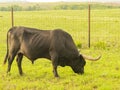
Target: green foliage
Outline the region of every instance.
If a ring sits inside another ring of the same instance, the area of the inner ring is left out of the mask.
[[[95,4],[91,4],[91,9],[110,9],[115,8],[113,9],[118,8],[120,8],[118,4],[118,6],[111,5],[107,4],[109,5],[105,4],[101,4],[97,3]]]
[[[82,48],[82,43],[77,43],[77,47],[79,48]]]
[[[13,5],[14,12],[15,11],[22,11],[23,8],[22,7],[17,5]]]
[[[26,7],[24,10],[27,11],[35,11],[44,10],[44,8],[43,8],[38,4],[35,5]]]
[[[88,7],[88,5],[86,4],[79,4],[81,5],[76,4],[66,5],[67,4],[63,5],[65,4],[54,7],[55,10],[81,10],[89,8]]]
[[[10,11],[11,9],[11,7],[9,6],[7,7],[0,7],[0,11]]]
[[[78,44],[77,45],[78,48],[82,48],[82,44],[80,43]]]
[[[64,3],[36,3],[38,4],[33,3],[29,4],[30,3],[13,3],[12,6],[13,7],[15,11],[32,11],[47,10],[81,10],[88,9],[88,3],[72,3],[68,2],[70,3],[66,3],[62,2]],[[95,3],[91,3],[91,8],[94,9],[111,9],[120,8],[120,6],[118,5],[111,5],[107,4]],[[11,5],[9,4],[5,6],[2,6],[2,4],[0,4],[1,6],[0,7],[0,11],[10,11],[11,9]],[[27,6],[24,6],[25,5]]]

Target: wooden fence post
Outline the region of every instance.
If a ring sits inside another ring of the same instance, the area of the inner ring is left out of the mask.
[[[89,3],[88,8],[88,46],[90,49],[91,43],[91,30],[90,32],[91,26],[90,28],[91,24],[90,22],[92,21],[90,21],[91,15],[91,8]]]
[[[14,25],[14,19],[13,10],[13,6],[11,9],[11,18],[12,28]]]

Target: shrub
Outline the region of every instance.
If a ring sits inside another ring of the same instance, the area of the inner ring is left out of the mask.
[[[77,46],[78,48],[82,48],[82,43],[78,43]]]

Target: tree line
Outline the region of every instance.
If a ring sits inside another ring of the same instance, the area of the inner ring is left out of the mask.
[[[23,7],[19,5],[12,5],[12,6],[15,12],[16,11],[33,11],[48,10],[81,10],[89,8],[88,7],[88,5],[86,4],[80,4],[82,5],[77,4],[73,4],[67,5],[67,4],[52,6],[43,6],[42,4],[42,6],[38,4],[34,4],[36,5],[26,6],[28,7]],[[105,9],[116,8],[120,8],[120,6],[114,6],[106,5],[96,4],[92,4],[91,7],[93,9]],[[11,10],[11,6],[2,6],[1,8],[0,6],[0,11],[10,11]]]

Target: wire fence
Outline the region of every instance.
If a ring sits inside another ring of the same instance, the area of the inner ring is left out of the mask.
[[[75,42],[78,47],[88,47],[93,46],[99,48],[113,47],[117,47],[120,46],[120,41],[119,43],[120,35],[120,9],[98,9],[100,10],[90,8],[90,6],[89,5],[88,9],[82,10],[55,10],[37,11],[14,11],[13,13],[13,8],[11,12],[0,12],[0,33],[2,38],[0,40],[1,47],[0,48],[6,47],[5,45],[6,38],[6,34],[10,27],[14,25],[15,26],[23,26],[36,28],[41,29],[53,29],[60,28],[66,31],[71,34]]]

